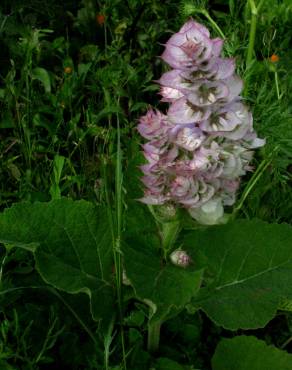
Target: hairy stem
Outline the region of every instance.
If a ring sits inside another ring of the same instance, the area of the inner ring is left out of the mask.
[[[148,326],[148,337],[147,348],[150,353],[156,353],[159,347],[160,334],[160,330],[162,322],[160,321],[156,321],[152,323],[149,323]]]
[[[181,225],[180,221],[176,220],[177,221],[166,222],[162,223],[161,231],[162,239],[162,246],[164,255],[164,259],[166,259],[170,249],[172,248],[174,244],[181,229]],[[149,352],[153,353],[157,351],[159,347],[160,335],[160,329],[163,322],[158,320],[151,322],[151,314],[149,318],[148,329],[148,333],[147,348]],[[153,309],[150,305],[150,312],[153,313]]]
[[[223,32],[216,22],[214,21],[210,15],[205,9],[201,9],[199,12],[205,16],[211,24],[221,37],[221,38],[226,39],[226,38]]]

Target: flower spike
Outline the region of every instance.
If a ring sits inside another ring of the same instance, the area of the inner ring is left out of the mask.
[[[219,38],[211,39],[208,29],[190,18],[166,43],[162,58],[172,69],[162,75],[158,82],[161,86],[160,94],[163,101],[170,104],[167,114],[149,109],[147,113],[141,117],[137,128],[139,132],[148,142],[143,145],[144,155],[148,163],[140,167],[143,173],[142,181],[145,187],[144,197],[140,200],[147,204],[171,207],[182,207],[188,210],[189,214],[201,224],[212,225],[224,221],[224,206],[230,206],[234,204],[241,177],[251,170],[250,162],[253,156],[253,149],[263,146],[266,140],[258,138],[253,129],[252,115],[241,100],[240,93],[243,87],[242,81],[235,73],[235,61],[231,58],[222,58],[220,54],[223,46],[223,40]],[[184,266],[190,262],[183,251],[178,250],[172,256],[173,263]]]

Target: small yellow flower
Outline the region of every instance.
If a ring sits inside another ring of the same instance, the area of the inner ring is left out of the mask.
[[[64,68],[64,73],[67,74],[71,74],[72,72],[72,68],[69,66],[68,66]]]

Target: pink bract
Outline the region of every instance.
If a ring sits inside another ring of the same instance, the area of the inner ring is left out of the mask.
[[[242,80],[235,74],[235,60],[231,58],[222,58],[220,54],[223,46],[223,40],[219,38],[211,39],[208,29],[190,18],[166,43],[162,58],[172,69],[162,75],[158,82],[161,86],[162,101],[171,103],[166,114],[151,109],[139,119],[138,131],[148,142],[142,146],[147,163],[141,167],[143,174],[142,181],[145,187],[144,197],[139,200],[145,204],[184,207],[198,223],[210,225],[222,222],[224,214],[224,206],[232,206],[236,199],[236,193],[240,184],[240,178],[252,169],[251,162],[254,149],[265,145],[265,140],[258,138],[253,128],[252,115],[242,101],[240,96],[243,86]]]

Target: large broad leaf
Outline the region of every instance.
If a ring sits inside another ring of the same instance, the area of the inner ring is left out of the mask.
[[[258,220],[240,220],[230,224],[189,232],[184,239],[184,244],[193,258],[194,262],[199,268],[206,267],[206,287],[201,290],[195,304],[206,312],[208,316],[218,324],[230,329],[263,327],[275,315],[280,299],[284,297],[292,297],[292,228],[288,225],[268,224]]]
[[[285,352],[265,343],[265,342],[252,336],[240,336],[232,339],[223,339],[218,345],[214,356],[212,360],[212,369],[215,370],[292,370],[292,355]]]
[[[200,286],[202,274],[202,270],[198,271],[192,267],[186,269],[173,265],[168,261],[164,261],[162,257],[156,225],[151,214],[147,211],[147,207],[136,203],[130,203],[127,220],[126,237],[126,242],[123,248],[124,264],[125,270],[138,298],[145,301],[152,307],[155,314],[153,320],[157,319],[162,320],[171,312],[182,309],[194,297],[198,291]]]
[[[13,206],[0,215],[0,242],[19,247],[30,249],[34,254],[36,262],[36,267],[43,279],[48,283],[59,289],[69,293],[77,293],[84,292],[89,296],[91,303],[91,311],[94,319],[111,316],[112,306],[111,268],[112,264],[110,231],[107,221],[106,213],[102,208],[85,201],[73,201],[66,199],[62,199],[48,203],[38,203],[32,204],[24,203]]]
[[[185,368],[176,362],[167,358],[159,358],[155,363],[155,370],[184,370]]]

